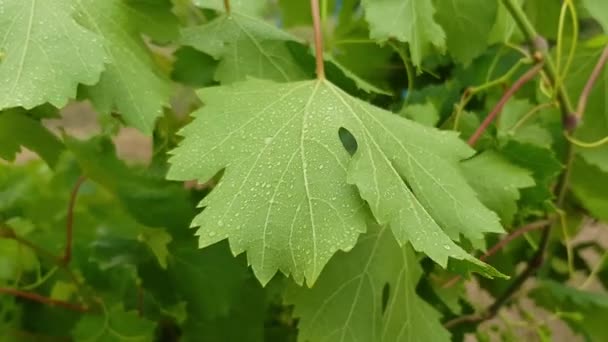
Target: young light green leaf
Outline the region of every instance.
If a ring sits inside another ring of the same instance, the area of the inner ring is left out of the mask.
[[[589,96],[582,123],[577,129],[575,133],[575,137],[583,141],[592,142],[605,138],[608,131],[608,68],[604,67],[600,75]],[[578,49],[573,60],[571,71],[565,79],[570,93],[574,96],[580,95],[606,43],[599,46],[584,46]],[[605,145],[592,148],[577,148],[577,153],[581,155],[587,162],[598,167],[604,172],[608,172],[608,144],[603,144]]]
[[[371,38],[383,41],[393,38],[403,42],[409,43],[413,64],[420,65],[423,57],[434,47],[440,50],[445,50],[445,33],[439,24],[436,23],[434,18],[435,10],[432,0],[363,0],[362,3],[364,7],[366,20],[369,22]]]
[[[20,151],[20,147],[23,146],[37,153],[49,166],[54,167],[59,159],[64,147],[60,140],[50,132],[38,121],[28,116],[25,111],[17,109],[11,109],[0,113],[0,158],[11,161],[15,158],[16,154]]]
[[[444,30],[447,38],[447,44],[448,52],[459,62],[466,65],[470,63],[473,59],[481,54],[488,46],[489,35],[495,22],[497,15],[498,1],[476,0],[464,0],[454,1],[434,0],[435,8],[438,10],[435,16],[437,21]]]
[[[169,179],[207,181],[225,167],[222,181],[200,204],[206,209],[194,219],[193,226],[199,226],[200,247],[204,247],[228,238],[235,255],[247,251],[249,263],[262,283],[267,283],[278,270],[292,275],[299,284],[306,278],[309,284],[313,283],[331,256],[338,250],[351,250],[359,234],[365,231],[368,212],[360,196],[368,202],[376,219],[382,224],[389,224],[400,243],[411,242],[416,250],[424,252],[445,268],[449,257],[477,262],[453,242],[462,235],[471,240],[480,240],[485,232],[502,232],[497,216],[482,205],[459,171],[458,163],[474,152],[454,134],[425,127],[351,97],[327,81],[309,81],[286,84],[258,81],[247,81],[230,86],[204,89],[200,93],[206,107],[195,114],[196,119],[181,132],[186,138],[172,154]],[[352,160],[339,139],[341,127],[354,135],[358,148]]]
[[[438,111],[432,101],[429,101],[424,104],[416,104],[408,105],[403,107],[400,114],[409,119],[427,126],[434,127],[438,123],[440,119]]]
[[[78,341],[105,342],[122,342],[126,341],[139,342],[148,342],[154,340],[154,336],[156,324],[153,322],[140,317],[136,311],[127,311],[120,305],[116,305],[100,315],[84,315],[82,319],[77,323],[73,330],[73,338]]]
[[[252,77],[282,81],[290,81],[306,79],[308,76],[295,61],[286,44],[288,42],[295,42],[296,38],[261,20],[239,12],[235,9],[230,15],[222,15],[205,25],[187,28],[182,31],[181,44],[191,46],[220,60],[215,76],[216,80],[222,83],[230,83]]]
[[[510,139],[539,146],[550,149],[553,142],[553,139],[548,129],[536,120],[542,113],[535,112],[534,106],[527,100],[517,99],[511,99],[504,107],[497,121],[497,126],[498,130],[497,135],[500,140],[505,141]],[[535,116],[531,118],[525,116],[531,113]]]
[[[497,16],[494,25],[489,33],[488,44],[503,43],[509,42],[514,34],[519,33],[516,22],[510,14],[502,1],[498,2]],[[521,3],[523,0],[517,0],[516,3]]]
[[[77,86],[81,83],[91,85],[97,82],[104,67],[105,57],[101,37],[87,30],[76,22],[73,17],[72,0],[37,1],[33,0],[9,0],[0,2],[0,37],[4,37],[0,43],[0,105],[0,109],[20,106],[29,109],[47,102],[57,107],[63,107],[69,99],[76,97]]]
[[[399,247],[391,235],[389,229],[373,227],[368,234],[362,236],[359,243],[350,253],[341,253],[331,260],[314,287],[310,289],[293,285],[287,290],[286,302],[294,305],[294,314],[299,320],[299,341],[322,342],[341,341],[345,342],[370,341],[450,341],[450,333],[440,325],[440,314],[416,294],[416,287],[422,273],[416,257],[409,245]]]
[[[520,189],[534,186],[535,182],[528,171],[520,167],[513,164],[499,154],[493,151],[486,151],[479,155],[462,163],[463,173],[469,182],[478,194],[483,204],[497,213],[500,217],[503,225],[508,226],[512,224],[513,217],[517,210],[517,202],[520,197]]]
[[[38,257],[31,249],[25,248],[16,241],[7,239],[0,239],[0,283],[11,283],[18,282],[25,272],[33,272],[40,267]]]
[[[115,109],[122,115],[127,123],[146,133],[152,132],[156,118],[162,114],[162,107],[167,104],[170,94],[170,87],[166,77],[161,75],[141,37],[142,32],[167,38],[164,34],[159,33],[155,26],[162,26],[164,32],[171,32],[177,24],[176,19],[167,11],[158,11],[156,7],[146,6],[145,2],[114,0],[78,0],[76,8],[79,22],[100,36],[108,59],[105,71],[96,85],[84,88],[84,94],[91,99],[97,109],[106,114]]]

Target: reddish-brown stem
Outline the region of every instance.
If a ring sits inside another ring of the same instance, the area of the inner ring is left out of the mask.
[[[601,73],[603,68],[608,61],[608,44],[604,49],[585,86],[583,90],[580,95],[577,106],[576,114],[580,122],[584,114],[589,96],[592,90],[595,83],[599,77]]]
[[[83,313],[91,311],[88,307],[83,306],[64,301],[53,299],[30,292],[22,291],[17,289],[7,288],[0,288],[0,293],[9,295],[33,301],[52,306],[61,307],[70,310]]]
[[[71,192],[69,202],[66,220],[66,242],[64,254],[62,260],[65,265],[67,265],[70,263],[72,255],[73,233],[73,226],[74,210],[78,193],[81,186],[87,178],[81,175],[76,182]]]
[[[225,12],[228,14],[232,13],[231,12],[230,0],[224,0],[224,4]]]
[[[321,24],[322,26],[319,7],[318,0],[311,0],[311,8],[313,20],[315,53],[316,57],[316,69],[317,79],[321,80],[325,79],[325,75],[323,55],[323,34]]]
[[[518,79],[504,94],[501,98],[471,137],[469,138],[468,143],[470,146],[474,146],[483,134],[500,113],[505,105],[512,96],[529,81],[535,77],[540,72],[543,67],[542,62],[537,64]]]
[[[536,230],[541,229],[545,227],[550,224],[554,220],[550,219],[545,219],[537,221],[521,226],[512,232],[489,249],[482,255],[479,258],[479,260],[484,261],[491,256],[495,254],[502,249],[508,244],[512,241],[524,234]],[[441,286],[444,288],[448,288],[452,286],[458,282],[462,277],[459,275],[452,278],[446,282]]]

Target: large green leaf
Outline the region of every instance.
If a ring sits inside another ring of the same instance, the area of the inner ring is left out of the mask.
[[[289,81],[305,79],[307,75],[296,62],[286,44],[295,41],[296,38],[259,19],[240,12],[238,7],[228,15],[224,14],[204,25],[187,28],[182,31],[181,43],[193,47],[220,60],[215,76],[216,80],[222,83],[229,83],[252,77],[282,81]]]
[[[517,202],[520,197],[519,189],[530,187],[535,185],[534,179],[531,177],[530,172],[510,162],[505,158],[499,154],[493,151],[487,151],[479,155],[462,163],[463,172],[470,183],[477,192],[482,202],[489,208],[499,214],[503,225],[508,226],[512,224],[513,218],[517,210]]]
[[[0,66],[0,109],[21,106],[29,109],[47,102],[62,108],[70,98],[75,98],[78,83],[91,85],[97,82],[103,69],[106,55],[103,49],[101,37],[87,30],[76,22],[73,17],[73,0],[68,0],[9,0],[0,2]]]
[[[286,301],[295,306],[294,315],[299,318],[299,341],[319,342],[342,341],[450,341],[450,335],[439,322],[440,314],[420,298],[416,292],[416,286],[422,273],[416,257],[409,246],[399,247],[388,230],[374,227],[369,233],[361,237],[359,244],[349,253],[342,253],[332,259],[312,289],[293,286],[287,292]]]
[[[98,84],[86,88],[84,93],[91,99],[98,110],[105,113],[117,110],[124,118],[127,123],[146,133],[152,132],[156,118],[162,114],[162,107],[167,104],[170,94],[170,87],[166,77],[162,75],[155,64],[141,35],[145,33],[155,38],[166,39],[176,35],[177,21],[169,11],[170,3],[164,0],[128,1],[120,0],[77,0],[78,20],[85,26],[100,36],[108,61]]]
[[[590,142],[596,141],[605,138],[608,134],[608,68],[604,68],[600,75],[589,96],[586,109],[581,126],[576,130],[575,135],[579,140]],[[575,55],[572,65],[571,71],[566,78],[566,84],[570,93],[571,94],[578,97],[581,93],[604,48],[606,41],[602,40],[597,44],[588,44],[579,48]],[[608,144],[603,144],[605,145],[592,148],[577,148],[577,152],[589,163],[598,167],[603,171],[608,172]]]
[[[458,162],[474,152],[453,134],[422,126],[351,97],[327,81],[311,81],[283,84],[260,81],[248,81],[231,86],[203,89],[200,94],[206,105],[182,132],[186,138],[173,153],[168,177],[172,179],[206,181],[224,168],[224,175],[218,187],[200,203],[205,209],[192,223],[199,228],[200,246],[204,247],[228,238],[234,254],[247,251],[249,263],[262,283],[269,281],[277,270],[291,274],[299,284],[306,278],[311,285],[336,250],[350,250],[360,234],[365,231],[368,212],[360,196],[367,201],[376,219],[382,224],[389,224],[401,245],[410,241],[416,250],[424,252],[444,267],[450,257],[477,262],[453,242],[462,235],[471,240],[480,240],[485,232],[502,232],[497,216],[482,205],[459,171]],[[354,136],[359,148],[352,159],[341,143],[338,133],[342,127]]]
[[[437,10],[436,17],[437,21],[444,29],[447,39],[447,44],[448,52],[458,61],[466,65],[470,63],[474,58],[478,56],[487,48],[490,33],[494,25],[497,15],[498,1],[476,0],[463,0],[455,1],[435,0],[434,3]]]
[[[435,10],[432,0],[363,0],[363,4],[365,11],[365,16],[370,26],[370,30],[371,38],[386,41],[393,38],[403,42],[409,43],[413,63],[419,66],[423,57],[430,52],[432,47],[442,50],[445,50],[445,33],[439,24],[436,23],[434,17]]]

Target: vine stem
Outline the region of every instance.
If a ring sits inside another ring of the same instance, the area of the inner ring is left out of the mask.
[[[547,218],[524,225],[520,227],[513,231],[489,249],[482,255],[479,258],[479,260],[484,261],[488,258],[495,254],[502,249],[512,241],[521,236],[529,232],[536,230],[541,229],[552,223],[554,219]],[[445,282],[442,286],[442,288],[447,288],[451,287],[457,283],[463,276],[458,275]]]
[[[604,49],[585,86],[583,90],[580,95],[579,100],[577,105],[576,114],[579,120],[582,120],[585,111],[589,96],[606,63],[608,62],[608,44]]]
[[[545,39],[539,35],[534,27],[516,0],[501,0],[524,35],[529,44],[534,49],[535,54],[545,61],[543,69],[552,85],[558,84],[558,77],[556,69],[552,60],[547,53],[548,45]],[[562,120],[568,131],[574,128],[578,125],[578,121],[576,115],[573,111],[569,97],[564,87],[559,86],[554,90],[556,91],[562,114]]]
[[[58,300],[39,295],[35,293],[9,288],[4,288],[0,287],[0,293],[9,295],[33,301],[52,306],[61,307],[70,310],[83,313],[89,312],[90,308],[83,306],[60,300]]]
[[[314,42],[316,61],[316,71],[317,79],[321,80],[325,80],[325,75],[323,55],[323,36],[319,6],[318,0],[311,0],[311,10],[313,19],[314,37]]]
[[[558,80],[556,70],[550,57],[546,55],[547,43],[536,31],[523,11],[514,0],[501,0],[535,51],[535,55],[545,62],[543,69],[558,95],[564,129],[568,133],[572,133],[579,124],[579,118],[577,112],[573,112],[568,96],[564,88],[556,85]],[[450,328],[465,323],[471,323],[478,324],[495,316],[502,306],[506,304],[525,282],[529,278],[543,265],[551,233],[552,224],[548,224],[543,228],[539,246],[523,271],[517,276],[504,293],[495,300],[488,308],[481,312],[457,317],[445,323],[443,327]],[[565,201],[572,166],[574,158],[574,149],[572,144],[568,144],[566,153],[565,168],[554,190],[557,198],[557,207],[562,208]]]
[[[224,4],[225,12],[229,15],[231,12],[230,0],[224,0],[223,2]]]
[[[67,266],[70,262],[72,257],[73,235],[74,211],[75,206],[78,193],[81,186],[87,178],[81,175],[77,180],[71,192],[70,197],[67,214],[66,223],[66,244],[64,254],[62,258],[62,262]]]
[[[542,69],[544,63],[541,62],[537,64],[523,75],[505,92],[499,101],[470,138],[469,137],[468,143],[470,146],[474,146],[483,134],[500,113],[505,105],[512,96],[528,82],[536,76]]]

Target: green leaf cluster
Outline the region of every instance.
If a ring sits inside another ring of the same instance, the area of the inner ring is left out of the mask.
[[[0,0],[0,293],[0,341],[72,340],[77,341],[419,341],[478,340],[520,340],[530,332],[543,341],[558,336],[551,322],[561,320],[569,333],[593,342],[608,339],[601,323],[608,307],[607,231],[608,209],[608,68],[601,63],[608,55],[608,9],[603,0],[560,1],[476,0],[318,0],[321,27],[314,28],[310,4],[304,1],[228,0]],[[485,306],[476,299],[486,291],[497,304]],[[538,317],[531,312],[529,299],[545,311]],[[539,72],[526,81],[520,77],[538,65]]]

